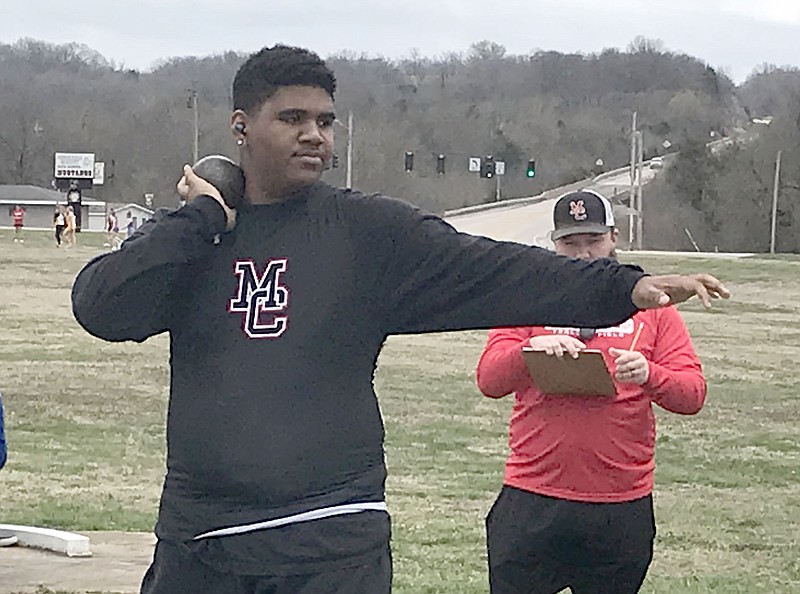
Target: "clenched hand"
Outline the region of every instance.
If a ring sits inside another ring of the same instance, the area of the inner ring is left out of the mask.
[[[177,190],[180,196],[189,204],[200,195],[206,195],[215,199],[222,207],[226,217],[226,230],[229,231],[234,228],[236,220],[236,211],[230,208],[223,199],[219,190],[211,183],[195,174],[191,167],[188,164],[183,166],[183,174],[177,185]]]
[[[618,349],[613,347],[609,349],[609,355],[614,357],[615,371],[615,379],[620,382],[644,385],[649,378],[649,363],[642,352]]]

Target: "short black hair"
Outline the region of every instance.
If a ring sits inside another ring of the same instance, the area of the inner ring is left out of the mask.
[[[306,49],[279,44],[272,47],[265,47],[250,56],[238,70],[233,81],[233,110],[239,109],[249,113],[257,109],[281,87],[298,85],[322,88],[333,98],[336,88],[336,81],[333,73],[316,53]]]

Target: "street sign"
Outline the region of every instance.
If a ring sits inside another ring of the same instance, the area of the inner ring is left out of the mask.
[[[495,161],[495,174],[499,176],[500,175],[504,175],[505,173],[505,162],[501,161]]]
[[[664,148],[665,149],[669,149],[672,145],[670,141],[668,140],[663,140],[665,141],[661,144]]]
[[[480,157],[470,157],[469,160],[468,171],[473,172],[480,172],[481,162]]]
[[[101,161],[95,161],[94,166],[93,185],[104,185],[104,169],[105,163]]]
[[[94,169],[95,157],[94,153],[64,153],[56,152],[54,158],[54,175],[56,179],[62,178],[77,179],[88,179],[90,180],[94,178]]]
[[[604,165],[604,162],[602,158],[598,158],[595,163],[596,166],[601,167]]]
[[[145,193],[144,195],[145,203],[148,208],[151,208],[152,206],[154,195],[153,193]]]

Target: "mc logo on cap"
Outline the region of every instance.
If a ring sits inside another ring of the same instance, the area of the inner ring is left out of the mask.
[[[557,200],[553,210],[553,219],[554,227],[550,238],[554,240],[573,234],[591,233],[598,234],[607,233],[613,229],[615,224],[611,203],[602,195],[592,190],[585,189],[577,191],[569,192],[561,196]]]
[[[585,220],[587,216],[586,211],[584,200],[579,200],[575,201],[571,201],[569,207],[569,212],[576,221],[580,221]]]

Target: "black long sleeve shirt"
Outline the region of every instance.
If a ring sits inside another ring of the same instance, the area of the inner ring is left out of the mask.
[[[352,501],[383,501],[384,493],[383,425],[373,387],[374,366],[386,335],[523,325],[562,325],[574,327],[608,327],[627,319],[637,310],[630,299],[633,286],[644,274],[639,268],[605,260],[590,262],[573,260],[536,248],[458,233],[444,221],[396,199],[335,188],[320,182],[280,204],[240,208],[235,231],[226,234],[223,209],[206,196],[159,219],[123,244],[120,250],[98,256],[81,271],[73,286],[73,310],[78,321],[91,334],[110,341],[141,340],[167,330],[171,336],[171,387],[167,426],[168,466],[157,531],[162,537],[186,540],[207,530],[273,518]]]

